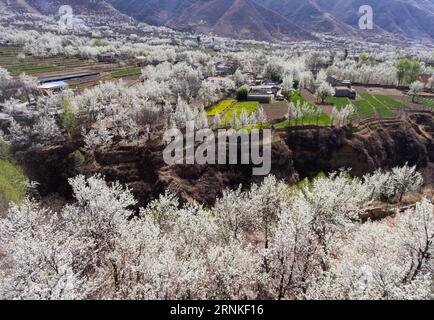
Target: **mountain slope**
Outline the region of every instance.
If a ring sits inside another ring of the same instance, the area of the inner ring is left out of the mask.
[[[139,20],[158,25],[167,25],[175,29],[204,32],[209,32],[226,36],[267,40],[274,38],[282,39],[285,35],[292,39],[298,39],[304,37],[313,32],[324,32],[342,36],[357,37],[379,37],[392,35],[414,39],[427,39],[434,40],[434,0],[281,0],[109,0],[117,9]],[[360,6],[368,4],[374,8],[374,30],[363,31],[358,28]]]
[[[277,37],[292,40],[297,40],[313,38],[310,34],[297,26],[284,17],[273,11],[265,8],[250,0],[209,0],[207,1],[199,1],[187,7],[167,22],[167,25],[175,29],[205,33],[210,33],[223,36],[238,38],[270,41]]]
[[[159,26],[166,25],[167,22],[196,2],[198,0],[110,0],[109,2],[120,11],[140,21]]]
[[[58,15],[60,6],[65,5],[71,6],[75,15],[84,15],[88,16],[95,15],[109,15],[123,20],[126,16],[122,14],[110,4],[106,1],[102,0],[95,0],[91,1],[87,0],[0,0],[0,7],[2,12],[19,14],[26,13],[30,13],[40,15]]]
[[[373,8],[374,16],[374,23],[377,29],[386,31],[390,33],[401,35],[415,40],[424,39],[434,39],[434,0],[417,1],[413,0],[383,0],[379,1],[375,0],[335,0],[330,12],[339,20],[355,28],[358,24],[358,8],[363,5],[369,5]]]
[[[312,39],[312,33],[326,33],[348,37],[380,38],[386,41],[391,38],[404,37],[409,39],[434,41],[434,0],[26,0],[0,0],[0,13],[26,13],[56,15],[60,5],[71,5],[75,14],[88,16],[97,15],[104,15],[116,20],[131,17],[150,24],[169,27],[179,30],[219,35],[236,38],[263,40],[297,40]],[[363,5],[371,5],[374,11],[374,29],[363,31],[359,29],[359,8]]]
[[[339,21],[324,8],[325,7],[314,0],[261,0],[263,1],[256,0],[266,7],[272,10],[277,11],[294,23],[303,28],[312,32],[324,32],[342,35],[348,35],[353,36],[357,34],[358,30]]]

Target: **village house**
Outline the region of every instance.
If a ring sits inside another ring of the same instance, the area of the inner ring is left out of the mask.
[[[335,92],[335,97],[346,97],[350,99],[356,99],[356,91],[350,87],[344,86],[339,86],[335,87],[336,94]]]
[[[225,62],[220,62],[216,64],[216,74],[219,76],[227,76],[232,74],[234,70],[234,66],[229,63]]]
[[[418,81],[422,82],[425,86],[429,83],[429,81],[432,76],[431,74],[425,73],[421,73],[420,75],[419,73],[419,77]]]
[[[10,40],[2,39],[0,39],[0,46],[12,46],[13,44]]]
[[[45,94],[47,95],[53,93],[53,92],[57,92],[69,87],[69,85],[64,81],[55,81],[51,82],[43,83],[39,85],[38,85],[37,89],[41,91]]]
[[[97,56],[98,62],[109,63],[114,63],[118,61],[116,54],[112,53],[107,53],[105,54],[101,54]]]
[[[144,56],[136,56],[135,58],[135,62],[137,67],[143,67],[147,65],[147,58]]]
[[[327,77],[327,82],[334,87],[344,87],[351,88],[352,84],[350,80],[339,80],[337,76],[333,76],[333,75]]]

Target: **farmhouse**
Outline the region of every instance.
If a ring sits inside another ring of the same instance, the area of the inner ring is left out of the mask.
[[[4,113],[0,113],[0,123],[8,122],[12,121],[13,118],[9,115]]]
[[[12,46],[13,44],[10,40],[0,39],[0,45],[3,46]]]
[[[136,66],[138,67],[142,67],[146,66],[147,62],[147,60],[146,56],[136,56],[135,58]]]
[[[266,104],[270,103],[273,97],[273,95],[271,94],[251,93],[248,96],[247,101],[257,101],[257,102]]]
[[[255,86],[251,86],[251,93],[261,94],[276,95],[280,89],[277,85],[270,83],[271,84],[259,85]]]
[[[212,83],[219,83],[224,81],[228,79],[229,78],[223,77],[208,77],[206,80]]]
[[[216,74],[219,76],[226,76],[232,74],[233,68],[234,68],[233,65],[230,64],[225,62],[220,62],[216,64]]]
[[[344,86],[337,86],[339,87],[335,87],[336,93],[335,92],[335,97],[346,97],[352,99],[356,99],[356,91],[348,87]]]
[[[78,79],[88,77],[98,76],[101,73],[97,72],[81,72],[79,73],[67,74],[49,77],[44,77],[38,78],[39,82],[43,84],[44,83],[60,82],[63,81]]]
[[[107,53],[109,54],[102,54],[98,55],[98,62],[110,63],[114,63],[117,62],[117,58],[116,54],[112,53]]]
[[[52,92],[59,91],[68,87],[70,86],[65,82],[63,81],[55,81],[51,82],[43,83],[37,87],[38,89],[47,94],[51,93]]]
[[[417,79],[425,85],[427,85],[428,84],[430,79],[432,75],[430,74],[425,73],[421,73],[420,75],[419,73],[419,79]]]
[[[350,80],[340,80],[335,76],[332,75],[327,77],[327,82],[328,82],[334,87],[339,87],[343,86],[349,88],[351,88],[352,84]]]

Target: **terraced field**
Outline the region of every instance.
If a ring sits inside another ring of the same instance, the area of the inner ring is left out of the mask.
[[[388,96],[376,94],[360,93],[359,96],[360,100],[351,100],[347,98],[341,97],[331,97],[326,100],[326,103],[335,106],[339,109],[349,104],[354,105],[357,111],[360,118],[381,117],[387,118],[395,116],[399,110],[406,109],[407,107],[405,104]]]
[[[434,99],[427,98],[419,96],[417,98],[416,96],[414,102],[418,104],[420,104],[434,108]]]
[[[221,115],[222,114],[232,105],[236,103],[236,100],[232,99],[226,99],[220,101],[216,104],[210,108],[206,111],[206,114],[208,117],[212,117],[216,115],[217,113]]]
[[[22,49],[18,47],[0,47],[0,65],[8,70],[14,76],[22,73],[26,73],[31,75],[38,76],[42,74],[53,72],[59,72],[72,71],[75,69],[80,68],[93,67],[97,65],[96,62],[81,60],[77,58],[70,58],[59,56],[60,57],[42,58],[27,56],[22,59],[18,59],[17,54],[22,53]]]
[[[235,112],[237,115],[238,120],[243,110],[247,111],[248,116],[249,115],[256,111],[259,106],[259,102],[250,101],[246,101],[244,102],[238,102],[234,104],[230,107],[222,118],[222,122],[226,125],[230,124],[230,123],[233,118]]]
[[[67,80],[71,88],[80,91],[93,86],[97,84],[101,81],[126,77],[135,76],[141,73],[141,69],[131,66],[120,66],[114,63],[97,62],[89,60],[83,60],[77,57],[66,57],[61,55],[54,57],[46,58],[34,57],[29,55],[19,58],[18,55],[24,51],[19,47],[12,47],[0,46],[0,66],[7,69],[11,75],[16,76],[22,73],[25,73],[38,78],[44,78],[69,74],[93,72],[97,72],[101,74],[95,77]]]
[[[111,77],[116,78],[126,77],[131,76],[140,75],[141,73],[141,69],[139,68],[134,68],[130,69],[117,71],[111,73]]]
[[[283,128],[291,126],[310,125],[330,125],[332,121],[328,114],[323,110],[322,111],[319,117],[307,117],[303,119],[295,120],[286,120],[282,122],[275,124],[274,127],[280,129],[278,128]],[[304,97],[298,94],[297,94],[294,101],[294,96],[293,98],[293,102],[300,101],[300,103],[305,103],[306,101]],[[318,108],[320,108],[312,103],[308,102],[311,106]]]

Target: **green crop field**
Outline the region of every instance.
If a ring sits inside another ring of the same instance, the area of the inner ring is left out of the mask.
[[[371,117],[375,117],[375,110],[373,106],[368,102],[364,100],[359,100],[361,101],[353,101],[353,105],[354,105],[358,113],[361,117],[365,117],[367,118]]]
[[[408,108],[405,104],[388,96],[382,95],[364,93],[360,93],[359,96],[362,99],[358,100],[350,100],[344,97],[330,97],[326,99],[326,102],[331,105],[335,106],[340,109],[351,103],[356,109],[359,117],[366,118],[378,116],[381,117],[392,117],[396,114],[396,110]]]
[[[304,119],[301,119],[297,121],[293,120],[286,120],[277,124],[273,126],[278,129],[281,128],[298,125],[329,125],[331,124],[331,120],[329,116],[323,111],[322,111],[320,116],[319,118],[315,117],[308,117]],[[301,104],[302,103],[306,102],[305,98],[297,93],[294,100],[294,95],[293,98],[293,102],[299,100]],[[317,106],[311,103],[308,104],[312,106],[318,108]]]
[[[434,108],[434,99],[427,98],[419,96],[416,96],[414,100],[415,103],[424,105],[430,107]],[[409,98],[410,100],[413,98]]]
[[[117,78],[131,76],[136,75],[140,75],[141,73],[141,69],[137,68],[133,68],[133,69],[124,70],[112,72],[110,75],[112,76],[110,77]]]
[[[352,103],[348,98],[344,97],[328,97],[325,102],[330,105],[336,106],[339,110],[340,109]]]
[[[322,112],[319,118],[313,117],[309,117],[302,120],[301,119],[297,121],[293,120],[286,120],[282,122],[275,124],[274,127],[278,129],[296,125],[300,126],[301,125],[317,125],[324,126],[329,125],[331,124],[331,120],[329,116],[324,112]]]
[[[57,69],[57,65],[39,64],[24,64],[22,65],[16,65],[8,67],[8,71],[13,75],[17,75],[23,73],[39,73],[44,72],[53,71]]]
[[[0,208],[6,206],[9,202],[13,202],[17,203],[23,200],[25,196],[25,191],[26,187],[27,179],[24,174],[22,169],[16,165],[6,160],[0,160]]]
[[[395,114],[395,112],[391,110],[389,106],[384,104],[376,98],[376,95],[373,95],[365,93],[361,93],[360,96],[372,106],[376,109],[378,116],[383,117],[393,117]]]
[[[221,115],[222,114],[232,105],[237,101],[233,99],[226,99],[218,102],[218,103],[211,107],[206,111],[206,115],[209,117],[214,116],[218,113]]]
[[[406,109],[407,107],[405,104],[388,96],[380,95],[374,95],[375,98],[382,103],[387,106],[391,108],[398,109]]]
[[[233,117],[233,114],[236,112],[238,118],[238,120],[243,110],[245,110],[247,113],[249,115],[256,111],[259,105],[258,102],[252,101],[247,101],[245,102],[238,102],[232,105],[228,110],[223,120],[223,123],[227,125],[228,124],[230,123]]]

